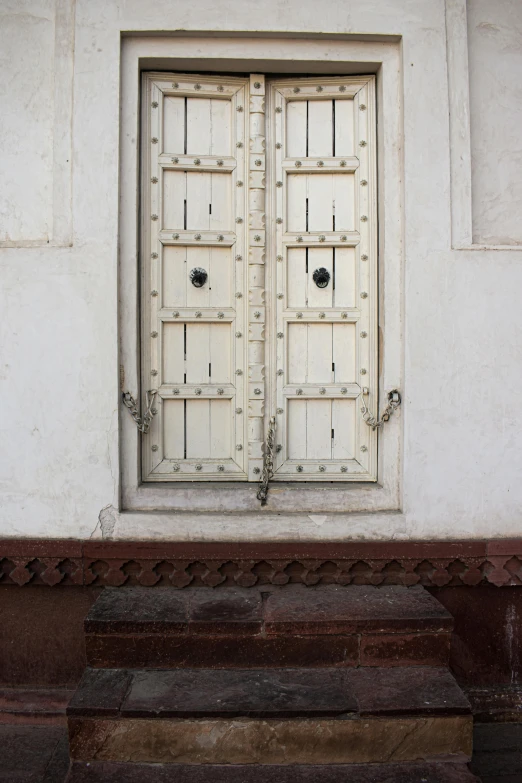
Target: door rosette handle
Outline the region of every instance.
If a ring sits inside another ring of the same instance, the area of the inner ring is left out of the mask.
[[[192,283],[195,287],[199,288],[203,286],[207,280],[208,276],[207,272],[201,268],[197,267],[192,269],[189,276]]]
[[[330,273],[326,268],[322,267],[317,269],[313,273],[313,280],[318,288],[326,288],[330,281]]]

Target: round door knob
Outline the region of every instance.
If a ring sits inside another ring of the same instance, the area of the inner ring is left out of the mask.
[[[318,288],[326,288],[330,280],[330,274],[327,269],[322,267],[317,269],[313,273],[313,280],[316,284]]]
[[[193,285],[198,288],[203,286],[207,280],[208,276],[207,272],[201,268],[193,268],[190,273],[190,279]]]

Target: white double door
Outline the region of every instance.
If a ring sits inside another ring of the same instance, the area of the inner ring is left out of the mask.
[[[164,73],[145,75],[143,87],[142,240],[142,390],[156,389],[155,416],[149,433],[143,440],[143,478],[150,481],[207,480],[260,480],[269,419],[276,418],[275,480],[310,481],[376,480],[376,435],[361,421],[360,395],[370,406],[377,396],[377,242],[374,77],[310,78],[268,82],[261,74],[239,79]]]

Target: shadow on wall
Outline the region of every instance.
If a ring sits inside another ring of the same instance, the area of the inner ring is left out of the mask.
[[[452,640],[450,665],[460,683],[466,685],[487,686],[498,685],[522,687],[522,590],[518,587],[507,587],[481,586],[476,588],[458,587],[430,588],[430,593],[436,597],[455,618],[454,634]]]

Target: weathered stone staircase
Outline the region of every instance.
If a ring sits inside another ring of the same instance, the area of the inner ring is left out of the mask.
[[[68,783],[132,781],[164,783],[256,783],[268,780],[286,783],[469,783],[477,780],[466,767],[472,752],[472,718],[469,704],[447,668],[453,618],[422,588],[348,586],[290,587],[279,588],[165,589],[130,588],[106,589],[85,620],[88,668],[67,710],[72,764]]]

